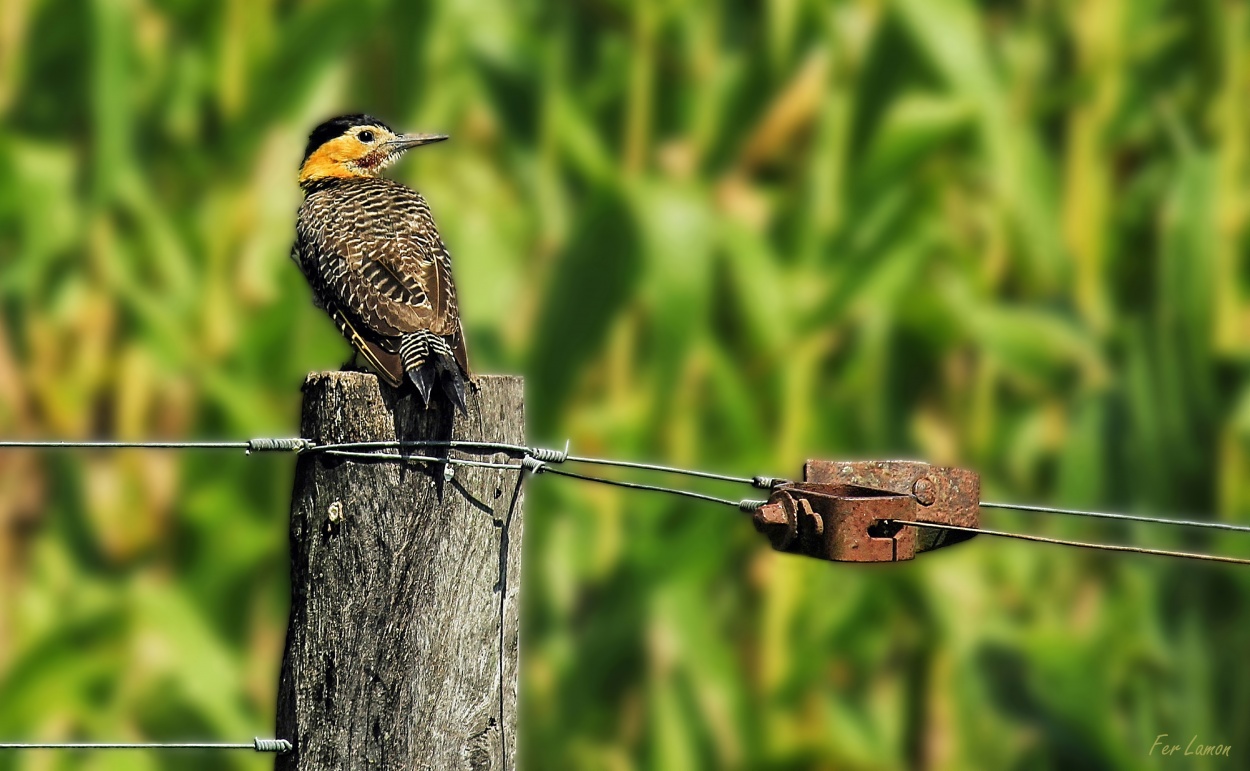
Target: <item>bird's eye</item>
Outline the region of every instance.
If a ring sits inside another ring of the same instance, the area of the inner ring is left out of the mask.
[[[357,135],[358,139],[363,143],[372,143],[375,137],[373,132],[369,130],[362,130]]]

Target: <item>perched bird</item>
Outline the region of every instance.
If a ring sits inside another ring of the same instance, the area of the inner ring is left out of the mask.
[[[412,381],[428,409],[436,384],[463,413],[466,387],[470,377],[449,254],[439,234],[426,201],[416,190],[379,175],[407,150],[448,138],[433,134],[401,134],[370,115],[354,114],[327,120],[311,132],[298,179],[306,194],[298,214],[297,237],[291,254],[311,286],[316,304],[326,310],[355,349],[390,386],[400,387],[405,379]]]

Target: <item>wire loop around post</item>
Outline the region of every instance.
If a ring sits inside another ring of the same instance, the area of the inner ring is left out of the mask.
[[[246,451],[249,455],[254,452],[279,451],[302,452],[314,447],[315,443],[310,440],[301,438],[285,438],[264,437],[248,440]]]
[[[569,446],[567,442],[563,450],[536,447],[529,450],[528,455],[539,461],[557,463],[564,463],[568,458],[568,452]]]
[[[290,741],[283,739],[267,739],[256,737],[253,743],[254,749],[258,752],[263,752],[282,753],[289,752],[293,747]]]

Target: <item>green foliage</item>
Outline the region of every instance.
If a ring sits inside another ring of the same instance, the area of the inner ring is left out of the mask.
[[[304,372],[339,365],[347,350],[286,257],[299,195],[294,176],[308,129],[329,114],[366,109],[405,129],[449,132],[455,141],[413,153],[395,173],[425,191],[453,251],[475,369],[527,375],[533,442],[731,472],[796,475],[804,458],[914,456],[981,470],[988,498],[1245,518],[1250,507],[1250,391],[1242,374],[1250,347],[1245,251],[1250,200],[1250,20],[1243,4],[1154,0],[974,4],[968,0],[775,0],[769,3],[223,2],[4,0],[0,13],[0,430],[5,436],[236,437],[292,434]],[[1250,720],[1246,571],[981,539],[909,565],[859,568],[774,556],[743,520],[714,507],[542,478],[532,482],[526,521],[522,755],[527,768],[1163,768],[1155,736],[1238,745]],[[46,455],[0,456],[0,738],[227,739],[269,734],[284,626],[289,459],[153,453]],[[1150,529],[986,514],[995,526],[1062,536],[1230,551],[1237,543]],[[263,768],[265,757],[0,755],[0,768]]]

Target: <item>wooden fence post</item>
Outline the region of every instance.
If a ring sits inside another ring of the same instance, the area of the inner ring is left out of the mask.
[[[357,769],[515,769],[517,704],[518,610],[522,524],[522,496],[519,471],[458,466],[444,479],[445,465],[358,460],[308,452],[298,459],[291,510],[291,612],[279,689],[276,735],[291,741],[295,749],[276,758],[276,769],[306,771]],[[467,418],[442,405],[426,411],[412,394],[381,386],[374,375],[350,372],[312,373],[305,382],[301,436],[320,444],[359,441],[456,439],[524,444],[523,381],[516,376],[479,377],[478,391],[469,395]],[[445,456],[444,449],[410,449],[411,454]]]

